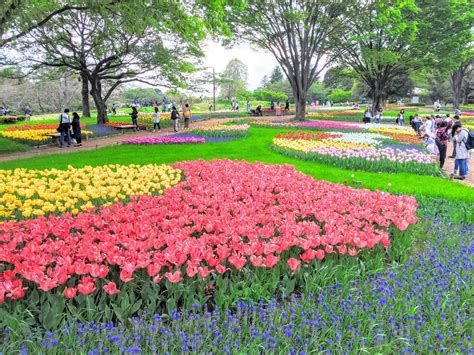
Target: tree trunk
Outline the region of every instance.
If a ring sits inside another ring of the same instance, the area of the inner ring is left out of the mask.
[[[373,88],[372,89],[372,113],[374,116],[376,112],[382,108],[383,100],[381,89],[380,91],[379,88],[375,87]]]
[[[453,71],[450,77],[450,81],[453,97],[453,105],[458,109],[462,98],[463,76],[463,70],[459,69]]]
[[[301,121],[305,121],[306,107],[306,97],[305,93],[301,93],[296,90],[294,92],[294,97],[296,108],[296,114],[295,119],[297,119]]]
[[[100,82],[93,79],[89,81],[91,85],[91,89],[90,93],[93,98],[97,111],[97,124],[104,124],[108,122],[107,109],[106,103],[102,96],[102,90]]]
[[[82,116],[85,117],[91,117],[90,109],[89,92],[89,85],[87,77],[85,74],[81,74],[82,88],[81,95],[82,93]]]

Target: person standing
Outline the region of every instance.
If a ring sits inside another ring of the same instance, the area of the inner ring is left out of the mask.
[[[73,112],[72,126],[72,130],[77,143],[76,146],[82,146],[82,136],[80,122],[80,117],[77,112]]]
[[[288,98],[285,102],[285,110],[288,111],[289,111],[290,105],[289,100]]]
[[[282,111],[281,110],[281,105],[279,101],[278,101],[276,105],[276,116],[281,116]]]
[[[403,127],[404,126],[405,114],[405,110],[403,109],[401,109],[398,116],[398,125]]]
[[[159,109],[156,105],[154,109],[153,120],[154,123],[153,132],[155,132],[157,127],[158,127],[158,130],[161,131],[160,122],[160,116]]]
[[[162,113],[165,113],[166,111],[166,102],[163,98],[162,107]]]
[[[462,125],[458,125],[456,128],[456,133],[454,141],[455,147],[456,147],[455,166],[459,167],[459,177],[453,174],[452,177],[456,179],[464,180],[466,178],[468,171],[468,166],[467,162],[469,157],[469,152],[466,145],[468,138],[468,131],[462,128]]]
[[[367,108],[364,113],[363,122],[366,123],[370,123],[372,116],[372,112]]]
[[[275,109],[275,105],[273,100],[271,100],[270,103],[270,110],[274,110]]]
[[[64,139],[66,135],[67,139],[68,147],[72,146],[71,145],[71,136],[70,132],[71,122],[69,115],[70,110],[65,108],[64,113],[60,114],[59,119],[59,125],[58,129],[57,129],[60,134],[60,148],[63,148],[64,144]]]
[[[247,113],[250,113],[251,111],[250,105],[250,101],[248,99],[246,102],[246,109]]]
[[[382,114],[381,110],[377,110],[374,117],[374,123],[379,124],[381,121]]]
[[[132,123],[135,127],[135,130],[138,131],[139,131],[138,118],[138,112],[136,107],[134,105],[132,108],[132,113],[130,113],[132,119]]]
[[[439,151],[440,164],[440,168],[442,169],[444,165],[446,157],[448,142],[449,138],[448,134],[448,130],[447,123],[443,121],[438,124],[436,132],[436,136],[435,140]]]
[[[191,112],[189,106],[189,104],[185,104],[185,106],[183,110],[184,123],[184,127],[185,129],[189,128],[189,123],[191,116]]]
[[[178,132],[179,117],[179,113],[174,105],[173,107],[172,105],[171,118],[171,119],[173,123],[174,132]]]

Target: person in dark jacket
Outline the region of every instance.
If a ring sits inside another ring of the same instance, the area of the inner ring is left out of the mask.
[[[139,131],[138,118],[138,112],[136,107],[134,105],[132,108],[132,113],[130,113],[132,119],[132,123],[135,127],[135,130],[138,131]]]
[[[77,112],[73,112],[72,127],[73,133],[77,143],[76,146],[82,146],[82,136],[80,124],[80,117]]]
[[[171,118],[171,119],[173,123],[174,132],[178,132],[179,122],[179,113],[174,105],[173,107],[172,105]]]

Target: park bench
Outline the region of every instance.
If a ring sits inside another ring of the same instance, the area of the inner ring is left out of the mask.
[[[50,133],[45,135],[48,136],[55,140],[56,144],[59,145],[60,143],[60,138],[61,134],[59,133]],[[87,134],[83,134],[82,137],[86,140],[88,140],[88,136]]]
[[[135,125],[120,125],[116,126],[112,126],[118,130],[121,130],[122,134],[123,134],[125,130],[130,129],[134,129],[136,128]]]

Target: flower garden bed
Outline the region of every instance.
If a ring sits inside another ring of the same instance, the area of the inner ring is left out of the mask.
[[[8,127],[4,130],[0,130],[0,136],[27,144],[32,145],[44,144],[49,143],[53,143],[51,137],[47,134],[53,134],[58,133],[56,129],[57,129],[58,125],[56,124],[45,125],[39,124],[34,125],[28,125]],[[94,132],[87,130],[83,129],[82,132],[83,135],[92,135]]]
[[[248,136],[248,131],[250,127],[248,124],[230,125],[218,124],[213,125],[204,125],[197,128],[192,129],[188,131],[189,133],[200,136],[215,137],[232,137],[239,138]]]
[[[365,133],[331,132],[312,134],[290,132],[286,134],[279,134],[274,138],[272,148],[278,152],[288,156],[300,159],[315,161],[356,170],[395,172],[405,171],[415,173],[439,176],[441,173],[435,165],[436,161],[434,157],[420,151],[419,146],[394,147],[393,143],[388,147],[389,142],[396,142],[398,146],[412,140],[419,142],[418,138],[412,136],[408,130],[400,130],[399,135],[395,135],[396,130],[391,128],[385,129],[374,128]]]
[[[122,141],[122,144],[145,145],[173,144],[195,144],[204,143],[207,141],[203,138],[174,136],[175,137],[157,136],[155,137],[150,137],[130,138]]]

